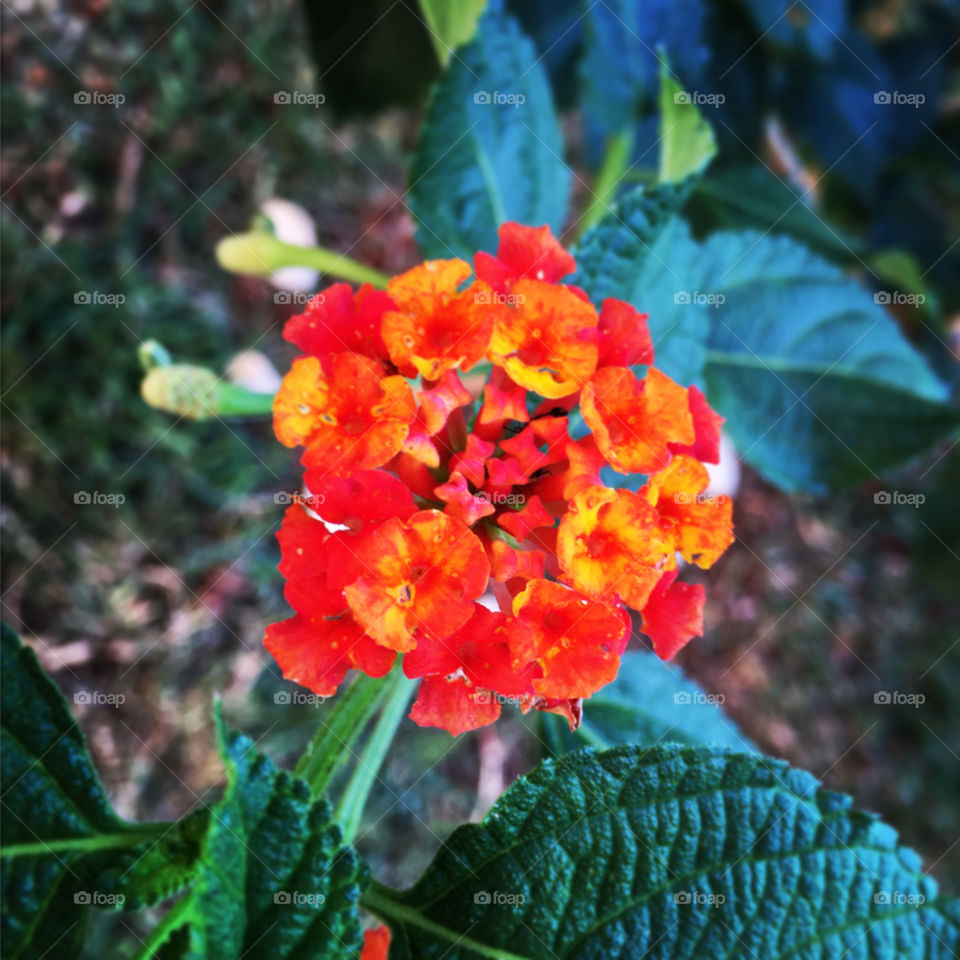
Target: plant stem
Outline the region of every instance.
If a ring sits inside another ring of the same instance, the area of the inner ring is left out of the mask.
[[[583,234],[607,213],[615,195],[617,188],[627,172],[634,139],[633,129],[628,128],[615,135],[608,140],[604,159],[595,181],[592,198],[585,213],[580,222],[579,235]]]
[[[336,771],[352,751],[352,747],[376,709],[386,692],[387,684],[384,680],[372,678],[361,673],[339,697],[326,721],[321,720],[321,726],[296,765],[294,775],[306,781],[316,797],[325,794]]]
[[[231,383],[221,382],[217,386],[218,416],[265,416],[271,414],[275,393],[257,393]]]
[[[337,807],[335,819],[343,828],[343,843],[353,843],[368,796],[408,705],[416,682],[406,678],[399,663],[384,683],[385,689],[383,709],[369,739],[365,745]]]

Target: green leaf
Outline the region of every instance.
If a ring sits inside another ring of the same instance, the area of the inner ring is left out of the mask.
[[[697,289],[716,301],[716,308],[705,307],[711,315],[707,373],[708,399],[727,420],[726,427],[745,459],[782,489],[822,492],[869,478],[916,455],[960,424],[958,411],[945,403],[947,392],[920,354],[905,341],[895,322],[869,294],[837,268],[789,238],[751,232],[714,234],[701,246],[698,260],[691,271]]]
[[[711,125],[704,119],[689,93],[682,88],[671,75],[667,63],[663,61],[660,68],[660,112],[661,148],[659,170],[659,181],[679,183],[705,169],[717,152],[716,143]]]
[[[3,827],[2,930],[5,958],[44,956],[49,960],[76,957],[82,946],[89,904],[118,905],[99,883],[100,872],[135,847],[156,836],[163,825],[131,825],[116,816],[94,768],[82,734],[59,691],[42,670],[33,651],[23,645],[6,624],[2,627],[0,685],[0,740]]]
[[[283,960],[303,957],[352,958],[359,953],[361,941],[356,905],[366,873],[351,849],[342,846],[340,828],[333,824],[326,800],[314,800],[307,783],[282,772],[243,735],[228,732],[218,714],[217,722],[228,782],[223,798],[210,809],[210,823],[204,839],[196,881],[189,894],[189,907],[181,908],[180,921],[189,925],[187,957],[208,960]]]
[[[685,186],[660,185],[656,189],[635,191],[586,235],[575,253],[580,267],[576,279],[596,301],[617,296],[649,314],[657,365],[681,384],[706,382],[708,400],[727,420],[726,427],[745,460],[782,489],[820,492],[861,481],[911,458],[960,425],[960,411],[946,403],[947,391],[918,352],[906,342],[892,318],[857,282],[791,238],[753,231],[715,233],[699,244],[677,213],[686,194]]]
[[[752,750],[754,746],[742,736],[735,725],[722,711],[723,695],[707,694],[677,667],[646,651],[629,651],[624,654],[616,679],[584,702],[583,721],[574,735],[565,721],[553,714],[541,714],[544,724],[551,727],[550,738],[556,752],[567,752],[587,744],[602,749],[625,744],[651,746],[668,742],[687,744],[715,744],[741,750]]]
[[[691,266],[697,262],[698,248],[686,223],[677,214],[689,192],[689,185],[662,184],[652,188],[635,190],[626,196],[614,210],[587,233],[573,251],[579,268],[572,282],[583,287],[596,304],[609,297],[627,301],[649,316],[648,322],[656,353],[656,366],[683,385],[701,382],[706,357],[707,317],[703,310],[678,308],[674,301],[678,292],[684,291]]]
[[[848,797],[820,789],[812,776],[755,754],[738,754],[716,747],[685,748],[673,745],[648,749],[625,747],[599,753],[587,750],[544,764],[514,785],[495,805],[482,824],[458,828],[413,889],[398,893],[376,884],[362,902],[389,922],[394,932],[391,960],[475,960],[478,956],[505,960],[643,958],[647,960],[703,960],[738,957],[772,960],[948,960],[960,946],[960,913],[956,902],[942,899],[914,853],[898,846],[895,831],[868,814],[853,811]]]
[[[461,257],[471,260],[477,250],[496,251],[498,226],[506,220],[531,225],[549,224],[556,234],[562,228],[567,209],[569,172],[563,160],[563,145],[546,74],[533,46],[510,17],[491,10],[482,18],[476,38],[461,52],[434,89],[411,166],[409,198],[410,209],[418,225],[418,241],[426,256],[434,258]]]
[[[486,0],[420,0],[420,6],[441,66],[446,67],[449,62],[452,51],[471,39],[476,30],[477,22],[486,7]]]

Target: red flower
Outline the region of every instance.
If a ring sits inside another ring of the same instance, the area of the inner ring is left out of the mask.
[[[388,926],[382,925],[376,928],[366,930],[364,934],[364,942],[360,960],[388,960],[388,953],[391,936]]]
[[[697,388],[684,389],[655,368],[646,318],[628,303],[606,299],[598,312],[581,289],[562,283],[576,265],[547,229],[503,224],[497,255],[477,254],[475,280],[464,260],[429,261],[391,280],[387,294],[335,283],[289,321],[284,336],[305,352],[292,365],[274,402],[276,436],[287,446],[304,446],[306,500],[288,510],[279,536],[291,618],[267,629],[266,643],[286,676],[331,696],[351,668],[382,677],[401,654],[404,673],[421,681],[411,718],[456,734],[494,721],[506,703],[560,714],[576,726],[586,698],[614,678],[629,637],[628,605],[637,611],[658,655],[667,659],[702,630],[704,588],[676,582],[677,553],[706,568],[733,540],[730,501],[706,496],[708,476],[701,462],[718,460],[720,419]],[[605,484],[609,469],[648,475],[640,493]],[[648,366],[641,380],[630,367]]]

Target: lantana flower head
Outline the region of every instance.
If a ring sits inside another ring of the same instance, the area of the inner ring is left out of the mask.
[[[458,733],[496,721],[505,700],[579,721],[583,700],[614,679],[634,622],[649,636],[658,655],[667,660],[702,630],[704,588],[680,581],[678,559],[709,568],[733,540],[731,502],[705,495],[709,478],[703,462],[718,462],[721,420],[694,385],[685,389],[656,368],[645,315],[620,300],[593,305],[581,289],[563,282],[576,265],[547,229],[509,223],[502,226],[497,254],[478,253],[473,266],[459,259],[428,261],[391,280],[386,292],[334,284],[288,322],[284,336],[300,349],[274,401],[275,430],[282,444],[301,448],[310,505],[290,505],[279,533],[286,598],[296,615],[268,628],[265,642],[286,677],[328,697],[352,668],[383,677],[401,656],[403,671],[422,682],[410,715],[414,721]],[[642,474],[637,492],[603,481],[624,474]]]

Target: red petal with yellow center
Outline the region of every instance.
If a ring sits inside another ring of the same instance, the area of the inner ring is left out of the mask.
[[[514,614],[528,629],[511,633],[510,647],[514,668],[520,669],[535,661],[542,669],[542,676],[531,681],[538,696],[551,699],[574,699],[588,696],[615,678],[629,636],[628,623],[622,610],[612,605],[590,599],[557,583],[545,580],[533,580],[514,600]]]
[[[656,653],[662,660],[669,660],[694,637],[703,635],[703,610],[705,595],[704,586],[675,582],[678,572],[674,570],[664,574],[642,612],[642,629],[651,639]]]
[[[419,632],[442,640],[464,625],[473,613],[472,600],[484,593],[489,575],[489,564],[481,542],[462,521],[435,510],[425,510],[414,514],[406,523],[396,519],[387,520],[359,545],[358,556],[366,571],[345,589],[345,596],[356,619],[366,631],[384,646],[400,651],[413,650]]]
[[[503,368],[514,382],[547,398],[562,398],[580,389],[596,371],[598,353],[596,340],[598,316],[594,307],[566,288],[537,280],[521,279],[513,287],[518,305],[498,311],[488,354],[493,363]]]
[[[712,565],[733,541],[732,502],[726,495],[708,496],[703,493],[709,483],[709,473],[700,462],[684,455],[677,455],[667,468],[651,477],[641,493],[657,510],[661,517],[661,527],[685,560],[706,569]]]
[[[691,445],[670,444],[670,450],[676,454],[687,454],[702,462],[716,464],[720,463],[720,443],[721,427],[725,419],[715,412],[709,405],[703,393],[695,386],[691,385],[688,389],[689,406],[694,424],[695,442]]]
[[[304,465],[319,467],[324,477],[340,476],[357,469],[373,469],[386,463],[401,449],[416,412],[413,396],[403,377],[383,377],[381,363],[357,354],[341,353],[332,358],[330,376],[326,375],[316,357],[298,358],[285,377],[274,401],[274,423],[277,436],[287,446],[305,445]]]
[[[283,338],[298,346],[305,354],[316,356],[324,361],[332,354],[343,352],[353,352],[383,361],[390,360],[381,336],[381,324],[384,313],[395,306],[388,295],[365,284],[355,294],[347,283],[337,283],[309,299],[303,313],[291,317],[284,327]]]
[[[388,285],[388,292],[397,307],[383,316],[382,337],[392,360],[403,373],[413,377],[415,371],[428,380],[437,380],[454,367],[467,370],[484,355],[490,340],[494,312],[498,309],[487,284],[476,282],[461,293],[458,288],[471,272],[470,265],[460,259],[428,261],[392,279]]]
[[[557,537],[557,553],[563,573],[578,590],[591,597],[612,599],[618,597],[635,609],[642,609],[661,577],[664,566],[673,564],[673,542],[661,532],[659,514],[645,498],[631,491],[600,487],[589,487],[577,495],[561,520]]]
[[[672,442],[687,444],[693,443],[695,438],[693,422],[685,390],[657,369],[651,367],[642,382],[627,367],[605,367],[584,387],[581,398],[583,418],[592,431],[598,447],[615,470],[622,473],[651,473],[666,466],[671,456],[668,444]]]
[[[437,676],[427,676],[421,682],[417,697],[409,716],[419,726],[444,728],[454,736],[495,722],[501,711],[500,703],[489,691],[475,689],[463,678],[448,679]]]
[[[614,298],[603,301],[598,324],[599,367],[616,366],[628,367],[640,364],[652,364],[654,360],[653,346],[647,325],[647,314],[642,314],[629,304]]]

